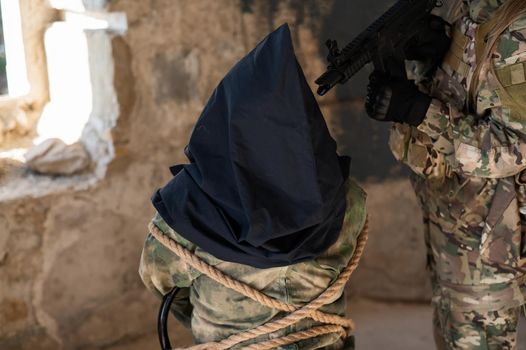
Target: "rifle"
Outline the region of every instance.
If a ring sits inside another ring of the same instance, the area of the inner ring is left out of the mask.
[[[329,64],[326,71],[314,82],[319,85],[317,93],[322,96],[338,83],[344,84],[367,64],[373,62],[375,69],[391,76],[405,77],[405,69],[403,63],[405,59],[404,48],[413,41],[418,33],[428,22],[434,7],[441,6],[440,1],[434,0],[400,0],[340,51],[335,40],[327,40],[326,44],[329,50],[327,58]]]

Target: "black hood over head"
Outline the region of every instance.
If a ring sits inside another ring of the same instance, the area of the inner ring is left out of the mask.
[[[348,176],[349,158],[337,156],[335,141],[331,138],[322,114],[294,54],[288,25],[284,24],[264,39],[225,76],[213,93],[196,124],[185,152],[191,164],[172,166],[173,179],[152,196],[152,203],[168,225],[185,238],[220,259],[264,268],[288,265],[317,257],[337,240],[342,226],[346,205],[344,184]]]

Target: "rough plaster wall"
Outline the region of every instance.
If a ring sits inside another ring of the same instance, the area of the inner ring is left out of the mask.
[[[347,40],[367,23],[386,8],[386,1],[368,2],[364,0],[306,1],[228,0],[215,1],[197,0],[117,0],[111,2],[111,10],[127,12],[130,29],[125,37],[112,40],[115,62],[115,82],[121,113],[113,134],[116,156],[105,177],[94,189],[48,196],[37,199],[22,199],[0,204],[0,349],[156,349],[155,320],[158,301],[143,288],[136,272],[146,224],[153,213],[149,200],[151,192],[169,179],[168,166],[185,160],[182,151],[193,125],[212,90],[228,69],[271,29],[287,20],[291,26],[298,55],[310,82],[323,70],[324,40],[329,36]],[[372,223],[371,237],[362,265],[351,283],[356,293],[387,299],[425,299],[428,292],[424,266],[424,247],[415,200],[403,170],[392,159],[386,146],[387,126],[371,122],[364,116],[361,106],[365,72],[359,78],[321,101],[334,135],[339,140],[341,151],[353,155],[353,173],[369,192],[369,207]]]

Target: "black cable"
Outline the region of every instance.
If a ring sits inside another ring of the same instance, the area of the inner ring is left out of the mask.
[[[160,345],[162,350],[171,350],[171,345],[168,333],[167,323],[170,312],[171,305],[177,293],[179,292],[180,288],[175,287],[168,293],[164,296],[161,305],[158,316],[158,333]]]

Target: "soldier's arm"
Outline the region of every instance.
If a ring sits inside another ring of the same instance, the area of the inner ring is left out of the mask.
[[[162,244],[150,234],[148,234],[143,249],[141,256],[139,271],[142,280],[146,287],[160,298],[175,287],[182,288],[176,296],[172,305],[172,311],[179,320],[188,326],[192,309],[189,299],[189,289],[194,279],[198,277],[197,272],[192,269],[177,256]],[[158,214],[157,214],[152,221],[162,232],[192,251],[197,247],[183,238],[170,228]]]
[[[526,18],[521,28],[507,32],[499,39],[496,64],[497,75],[506,92],[502,91],[495,77],[490,73],[489,78],[481,84],[476,107],[487,112],[484,118],[478,118],[474,115],[466,115],[434,99],[423,122],[417,129],[431,137],[435,150],[445,155],[446,161],[455,171],[481,177],[499,178],[513,175],[526,168],[526,62]]]

